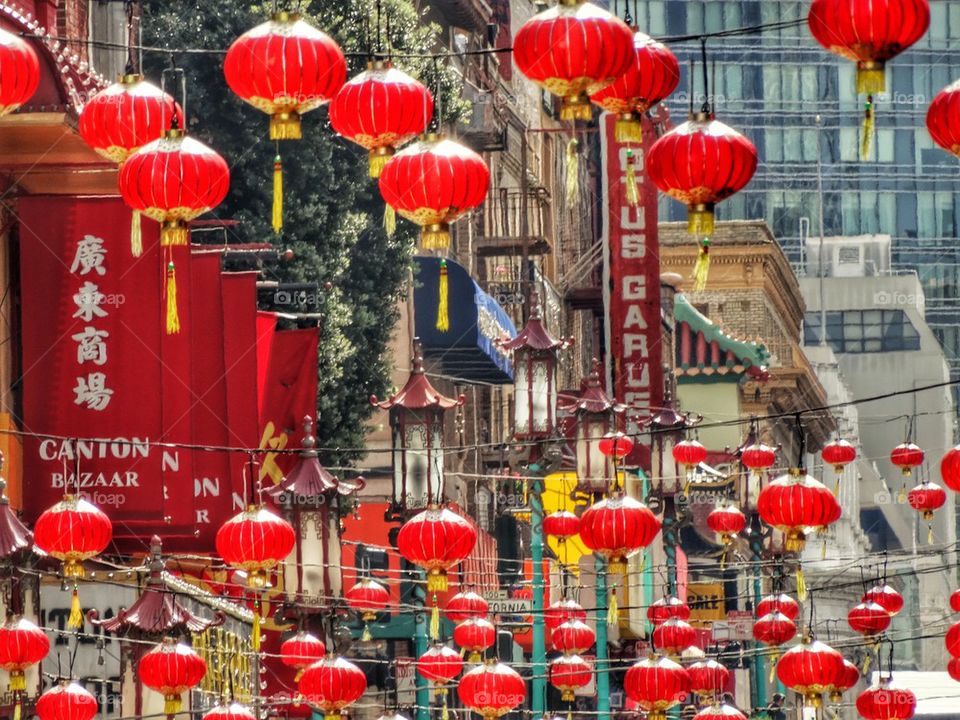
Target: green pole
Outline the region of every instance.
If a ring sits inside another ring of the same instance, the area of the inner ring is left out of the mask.
[[[543,549],[543,505],[542,500],[543,480],[537,476],[531,482],[531,491],[528,498],[531,514],[531,541],[532,575],[533,586],[532,591],[533,640],[532,647],[532,690],[531,707],[534,719],[544,715],[546,711],[546,658],[544,600],[544,581],[542,571]],[[536,473],[540,470],[539,466],[531,465],[529,470]]]
[[[608,564],[599,556],[595,557],[596,587],[595,613],[596,633],[597,714],[597,720],[610,720],[609,665],[607,638],[607,616],[609,600],[607,590],[607,578]]]
[[[755,692],[754,708],[762,708],[767,706],[766,683],[766,669],[763,655],[757,652],[754,658]],[[754,604],[755,609],[762,598],[762,588],[760,562],[759,556],[755,552],[753,563],[753,582]],[[761,643],[755,642],[754,647],[758,652],[761,647]]]
[[[416,702],[417,707],[416,714],[416,720],[430,720],[430,695],[428,681],[419,674],[415,672]],[[422,611],[415,613],[415,647],[416,657],[419,657],[428,650],[428,633],[427,616],[428,610],[424,599]]]

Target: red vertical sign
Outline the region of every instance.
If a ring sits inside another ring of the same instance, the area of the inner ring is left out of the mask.
[[[660,268],[657,226],[657,190],[644,171],[644,154],[655,139],[654,126],[648,118],[642,117],[643,141],[641,145],[619,143],[615,137],[616,116],[605,112],[601,117],[602,197],[605,211],[603,221],[604,247],[604,301],[606,313],[607,385],[618,401],[628,406],[633,416],[643,417],[663,404],[662,338],[660,294]],[[626,191],[629,149],[636,160],[635,171],[640,201],[634,208],[627,202]],[[650,447],[638,442],[627,464],[650,471]],[[636,419],[629,419],[627,430],[634,435],[639,433]]]

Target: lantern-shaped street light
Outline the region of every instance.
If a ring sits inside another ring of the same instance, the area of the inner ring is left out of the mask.
[[[444,417],[447,410],[463,405],[466,397],[448,398],[434,388],[425,374],[420,340],[415,338],[411,373],[404,387],[392,397],[382,401],[372,395],[371,404],[388,411],[392,437],[394,509],[402,513],[408,509],[422,507],[441,497],[444,480],[444,460],[443,443]]]

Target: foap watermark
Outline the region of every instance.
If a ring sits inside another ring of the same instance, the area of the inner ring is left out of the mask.
[[[325,304],[325,297],[322,292],[317,291],[297,290],[298,291],[284,290],[276,290],[273,297],[273,302],[275,306],[300,307],[319,307]]]
[[[873,298],[873,305],[878,306],[894,307],[901,306],[917,306],[920,302],[920,296],[916,294],[899,291],[881,290],[874,293]]]

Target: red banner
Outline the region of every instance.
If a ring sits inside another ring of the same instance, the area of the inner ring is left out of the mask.
[[[631,415],[642,417],[650,414],[651,409],[660,407],[663,401],[662,340],[660,292],[660,270],[657,225],[657,189],[645,174],[643,166],[644,154],[656,138],[653,123],[646,117],[642,118],[643,141],[640,146],[617,142],[615,135],[616,116],[605,112],[601,119],[602,184],[603,204],[607,209],[603,224],[604,248],[604,302],[606,310],[607,385],[618,401],[631,408]],[[640,202],[633,208],[627,201],[628,150],[632,150],[635,160],[635,171]],[[650,470],[650,447],[638,442],[633,453],[627,459],[627,465]],[[636,436],[640,430],[635,419],[628,419],[627,432]]]

